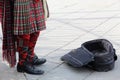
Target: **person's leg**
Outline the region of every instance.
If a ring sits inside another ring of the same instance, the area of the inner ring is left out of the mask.
[[[26,61],[28,54],[28,49],[29,43],[30,35],[21,35],[17,36],[17,47],[19,54],[19,64],[21,64],[21,65]]]
[[[33,56],[30,56],[28,52],[30,37],[29,33],[28,35],[21,35],[17,36],[17,43],[19,44],[17,44],[19,55],[19,61],[17,67],[17,71],[20,72],[26,72],[32,74],[42,74],[45,72],[36,68],[31,64],[30,60],[32,60]]]
[[[36,32],[31,34],[30,35],[29,49],[29,51],[33,56],[34,54],[34,49],[37,41],[40,34],[40,32]]]
[[[32,63],[34,65],[40,65],[46,62],[46,59],[42,58],[39,59],[35,53],[34,50],[36,43],[40,34],[40,32],[36,32],[31,34],[30,35],[29,48],[29,52],[30,56],[34,57],[33,58]]]

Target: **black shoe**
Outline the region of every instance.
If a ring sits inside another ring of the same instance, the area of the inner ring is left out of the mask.
[[[34,56],[32,63],[34,65],[40,65],[45,63],[46,61],[46,59],[42,58],[39,59],[35,54],[35,58]]]
[[[20,72],[25,72],[31,74],[41,75],[45,72],[36,68],[32,65],[27,63],[27,64],[20,65],[18,62],[17,67],[17,71]]]

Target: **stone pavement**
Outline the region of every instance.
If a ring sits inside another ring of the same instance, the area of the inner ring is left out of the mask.
[[[50,17],[47,21],[47,28],[46,30],[41,32],[41,36],[40,36],[35,49],[36,54],[40,57],[44,57],[47,59],[47,63],[37,67],[43,70],[45,70],[45,74],[43,75],[31,75],[24,73],[18,73],[15,68],[10,69],[6,63],[2,61],[2,55],[0,55],[0,80],[115,80],[119,80],[120,76],[120,68],[119,70],[120,65],[120,61],[119,57],[120,53],[120,0],[56,0],[48,0],[49,7],[50,11]],[[115,68],[112,70],[108,72],[98,72],[84,68],[77,69],[70,67],[61,61],[60,58],[63,55],[67,53],[73,49],[80,47],[82,43],[89,40],[97,39],[99,38],[103,38],[107,39],[112,42],[112,43],[116,50],[116,52],[118,56],[118,60],[116,61]],[[2,46],[2,42],[0,39],[0,43]]]

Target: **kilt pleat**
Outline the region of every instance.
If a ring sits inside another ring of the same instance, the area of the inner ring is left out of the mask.
[[[46,28],[44,14],[41,0],[38,1],[40,2],[36,2],[33,0],[15,0],[14,3],[14,34],[17,35],[29,34],[39,31],[44,30]]]

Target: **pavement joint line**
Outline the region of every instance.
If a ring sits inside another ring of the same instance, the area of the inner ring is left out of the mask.
[[[82,36],[80,34],[79,36],[72,40],[60,47],[50,52],[43,57],[46,57],[52,53],[57,51],[66,46],[77,40]]]
[[[91,34],[97,36],[99,38],[105,38],[101,36],[92,32],[93,31],[89,31],[79,27],[69,23],[70,22],[66,22],[60,21],[58,19],[58,22],[66,24],[71,26],[72,27],[79,29],[88,33],[84,35]],[[108,39],[111,40],[115,45],[120,46],[120,44],[113,41],[114,40]],[[56,52],[58,50],[57,48]],[[57,21],[57,20],[56,19],[56,21]],[[78,37],[78,39],[79,39],[79,38]],[[63,45],[63,47],[64,47],[64,46]],[[52,52],[53,52],[53,51],[52,50]]]
[[[118,13],[108,18],[107,19],[96,26],[95,27],[93,30],[95,29],[108,21],[112,19],[114,18],[112,17],[115,17],[120,14],[120,13]],[[55,21],[61,22],[61,23],[73,25],[74,24],[70,24],[69,22],[67,22],[62,21],[62,18],[61,20],[55,19]],[[92,30],[90,31],[85,30],[88,32],[91,32]],[[73,27],[75,27],[74,25]],[[76,27],[77,27],[77,26],[76,25]],[[79,27],[79,29],[80,29],[80,28]]]
[[[112,19],[110,18],[115,19],[119,19],[120,17],[115,17],[120,14],[120,10],[117,14],[116,12],[117,15],[113,15],[112,17],[100,17],[88,18],[81,17],[77,18],[50,18],[51,22],[53,20],[58,20],[56,21],[61,20],[67,20],[71,21],[76,20],[93,20],[98,19],[96,20],[101,19]],[[89,15],[90,14],[86,14],[85,16]],[[91,13],[92,13],[92,12],[91,11]],[[95,13],[95,12],[94,11],[94,13]],[[99,25],[100,25],[100,24],[99,23]]]
[[[83,20],[96,19],[106,19],[104,18],[109,19],[111,19],[112,18],[112,19],[117,17],[114,17],[120,13],[116,13],[118,14],[112,16],[112,17],[104,17],[92,18],[83,18],[85,17],[81,18],[74,18],[70,19],[64,18],[58,18],[60,19],[56,18],[58,19],[54,18],[50,18],[50,20],[58,20],[56,21],[61,20],[77,20],[82,19]],[[105,10],[96,10],[93,12],[90,13],[95,13],[99,11],[103,11]],[[90,14],[88,13],[84,16],[88,16]],[[82,12],[77,12],[79,13],[83,12],[81,11]],[[100,25],[99,23],[98,27]],[[117,18],[119,18],[118,16]],[[99,13],[100,13],[101,12],[99,12]],[[102,23],[102,22],[101,21],[101,23]]]
[[[42,36],[49,33],[50,32],[54,31],[59,27],[55,27],[57,28],[54,28],[54,30],[46,31],[46,32],[41,34],[41,36]],[[49,27],[50,27],[50,26],[49,25]]]
[[[70,27],[76,28],[83,31],[87,33],[92,34],[96,36],[100,36],[91,32],[94,30],[94,29],[90,30],[90,31],[79,27],[69,23],[69,22],[58,21],[58,22],[63,23],[67,25],[70,25]],[[95,27],[96,30],[97,27]]]
[[[120,12],[120,10],[84,10],[80,11],[74,11],[70,12],[72,11],[68,12],[60,12],[62,13],[58,12],[53,13],[55,12],[51,12],[51,14],[69,14],[67,13],[71,14],[74,13],[72,14],[77,13],[97,13],[110,12]],[[50,19],[52,19],[51,17]]]
[[[94,29],[90,31],[79,27],[69,23],[69,22],[58,21],[58,22],[63,23],[67,25],[70,25],[70,27],[73,27],[83,31],[94,35],[100,37],[102,37],[100,35],[96,34],[95,34],[92,32]],[[116,24],[119,25],[120,23]],[[116,25],[115,24],[115,26],[116,26]],[[113,25],[113,27],[114,27],[114,26]]]
[[[94,28],[96,28],[102,25],[110,20],[114,17],[120,14],[118,14],[118,13],[108,18],[104,21],[99,24]]]
[[[101,37],[108,33],[109,32],[120,24],[120,23],[119,23],[115,25],[103,34],[99,37]]]
[[[67,20],[71,21],[76,20],[95,20],[98,19],[96,20],[100,19],[99,20],[103,19],[101,20],[110,18],[112,17],[96,17],[97,18],[73,18],[69,19],[63,18],[59,19],[61,18],[58,19],[58,17],[57,20]],[[114,19],[120,19],[120,17],[113,17],[111,18]],[[56,18],[52,18],[51,20],[55,20]]]
[[[84,79],[81,80],[85,80],[95,72],[96,71],[92,71],[90,74],[86,75]]]
[[[47,73],[42,75],[44,77],[41,77],[41,79],[45,77],[44,76],[51,72],[52,71],[58,68],[63,64],[65,63],[63,62],[61,63],[50,70],[46,72]],[[39,80],[40,77],[38,77],[39,78],[35,80]]]
[[[48,61],[49,62],[55,64],[59,64],[60,62]]]
[[[26,74],[24,72],[23,74],[26,80],[28,80]]]
[[[57,65],[57,66],[53,68],[49,71],[48,72],[48,73],[52,71],[53,70],[57,69],[59,67],[63,64],[65,63],[63,62],[61,62],[61,63]]]

